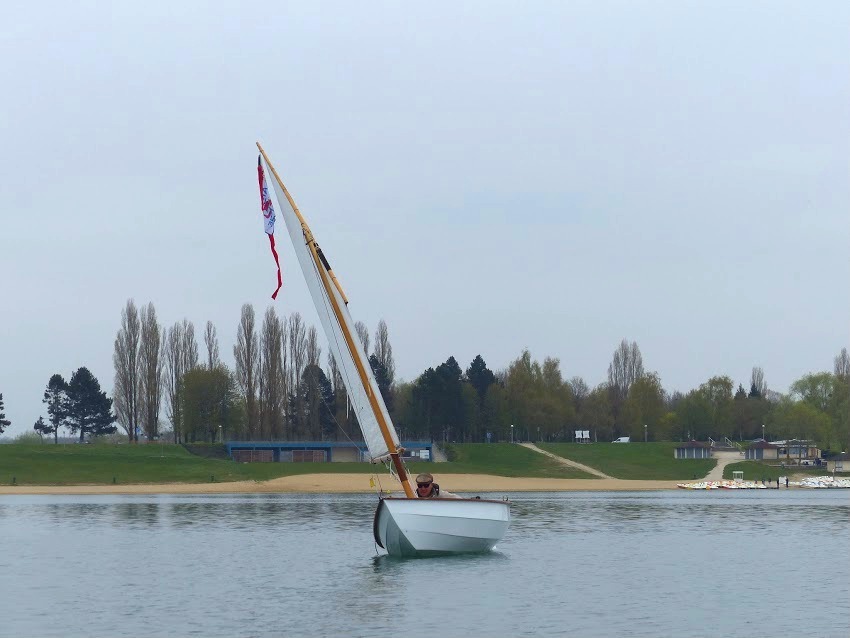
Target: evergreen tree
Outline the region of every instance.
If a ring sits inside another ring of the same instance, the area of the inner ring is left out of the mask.
[[[438,375],[433,368],[428,368],[413,384],[411,392],[411,404],[409,426],[421,436],[426,436],[432,441],[440,437],[441,428],[440,397],[440,383]]]
[[[480,416],[483,429],[491,433],[495,441],[510,441],[510,421],[505,392],[503,387],[497,382],[490,385],[487,390],[482,406]]]
[[[311,438],[323,439],[332,437],[336,434],[335,405],[335,398],[332,385],[320,366],[310,363],[305,369],[302,378],[302,391],[307,412],[306,420]]]
[[[50,424],[45,422],[41,415],[34,424],[33,428],[38,434],[41,439],[45,434],[49,434],[53,432],[51,428]]]
[[[466,378],[478,394],[480,403],[483,404],[488,389],[490,385],[496,382],[495,376],[492,371],[488,369],[486,364],[480,354],[474,358],[466,372]]]
[[[101,388],[98,381],[87,368],[81,366],[72,376],[67,391],[68,399],[67,424],[73,433],[79,432],[81,442],[85,441],[85,434],[95,435],[95,436],[114,433],[117,429],[114,423],[116,418],[112,412],[112,401]]]
[[[2,393],[0,393],[0,434],[2,434],[7,427],[12,423],[5,418],[5,413],[3,412],[4,408],[4,402]]]
[[[392,412],[393,406],[393,395],[390,374],[385,364],[374,354],[369,356],[369,362],[380,392],[388,411]]]
[[[462,386],[462,372],[454,357],[450,356],[446,361],[438,366],[435,371],[438,388],[438,412],[442,427],[442,434],[443,440],[462,440],[465,433],[464,406]]]
[[[58,444],[58,432],[60,427],[64,425],[67,418],[68,404],[68,384],[60,374],[53,374],[46,387],[43,397],[43,401],[47,406],[47,410],[49,418],[49,422],[42,431],[43,434],[53,434],[55,443]]]

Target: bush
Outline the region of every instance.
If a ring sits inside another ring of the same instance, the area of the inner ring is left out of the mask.
[[[23,444],[28,445],[41,444],[43,443],[43,439],[40,435],[35,432],[25,432],[18,435],[14,440],[14,444]]]

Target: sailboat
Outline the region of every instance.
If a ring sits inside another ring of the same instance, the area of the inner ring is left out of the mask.
[[[256,143],[262,159],[273,177],[272,183],[289,236],[328,341],[329,349],[336,362],[373,463],[384,463],[401,486],[405,496],[393,496],[380,492],[373,524],[374,541],[392,556],[421,556],[490,551],[502,539],[510,524],[510,502],[506,500],[490,500],[477,498],[417,499],[404,463],[399,439],[363,349],[353,330],[354,323],[348,311],[348,298],[305,219],[261,145]]]

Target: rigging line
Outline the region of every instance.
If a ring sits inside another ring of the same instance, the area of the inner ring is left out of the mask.
[[[335,415],[320,392],[320,397],[323,403],[330,414],[334,422],[347,439],[353,444],[359,453],[360,449],[356,442],[351,438],[336,418]],[[379,493],[383,491],[383,489],[380,483],[380,479],[376,472],[372,472],[370,476],[374,477],[379,488]]]
[[[339,352],[344,352],[340,345],[339,340],[336,332],[333,328],[333,321],[331,321],[331,311],[329,307],[329,299],[326,290],[322,287],[321,291],[322,305],[328,319],[328,323],[331,327],[331,331],[334,341]],[[337,426],[351,443],[355,444],[349,435],[342,427],[333,413],[331,413],[334,421]],[[358,415],[362,410],[358,408],[357,403],[349,393],[346,386],[346,398],[355,404],[355,414]],[[351,380],[343,362],[339,361],[342,367],[341,371],[351,386]],[[377,479],[377,484],[381,492],[383,492],[383,488],[377,473],[373,471],[372,475]],[[319,276],[318,268],[314,261],[310,260],[316,275]],[[366,446],[370,456],[370,462],[374,460],[368,446]],[[330,408],[322,396],[322,400],[329,412]],[[389,472],[398,479],[398,478],[392,470]],[[348,350],[348,346],[345,343],[345,350]]]
[[[355,353],[351,352],[346,341],[344,348],[340,346],[336,330],[333,330],[333,326],[336,321],[335,316],[329,306],[330,299],[327,290],[321,287],[323,305],[325,309],[325,313],[329,320],[329,324],[332,328],[335,343],[340,352],[349,351],[353,361]],[[311,260],[311,264],[316,275],[321,281],[321,275],[315,262]],[[360,413],[363,409],[363,406],[358,407],[352,398],[352,402],[355,403],[355,410]],[[371,392],[371,388],[363,388],[367,393]],[[346,378],[351,384],[350,376],[346,373]],[[351,399],[351,394],[347,394]],[[347,301],[345,306],[347,309]],[[315,245],[315,240],[312,241]],[[325,265],[328,266],[325,260]],[[318,245],[316,247],[318,252]]]
[[[336,418],[330,407],[320,392],[320,397],[327,410],[331,415],[331,417],[338,428],[343,434],[356,448],[359,452],[360,449],[356,442],[351,438]],[[376,472],[372,472],[370,476],[374,477],[379,488],[379,493],[384,491],[380,482],[380,478]]]
[[[329,298],[326,290],[322,286],[321,290],[322,294],[323,308],[328,319],[328,325],[331,326],[331,332],[336,346],[339,352],[345,351],[340,346],[339,339],[333,327],[335,319],[331,314],[331,310],[329,307]],[[355,405],[355,412],[359,415],[362,411],[362,407],[358,406],[356,401],[350,394],[347,389],[349,387],[354,387],[343,361],[339,361],[342,367],[341,371],[348,383],[346,387],[346,395]],[[316,275],[320,277],[316,263],[310,260]],[[345,343],[345,350],[348,350],[348,346]],[[370,459],[373,458],[370,450]]]

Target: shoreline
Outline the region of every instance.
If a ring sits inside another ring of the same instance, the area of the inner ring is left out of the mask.
[[[287,493],[316,494],[372,493],[376,490],[369,485],[370,474],[322,474],[318,473],[288,476],[264,481],[247,481],[212,483],[201,483],[74,485],[0,485],[0,495],[50,495],[195,494]],[[677,490],[677,481],[667,480],[579,479],[534,478],[528,477],[509,477],[481,474],[438,474],[436,478],[443,488],[456,493],[496,492],[639,491]],[[402,488],[393,480],[388,477],[382,479],[383,487],[399,493]]]

